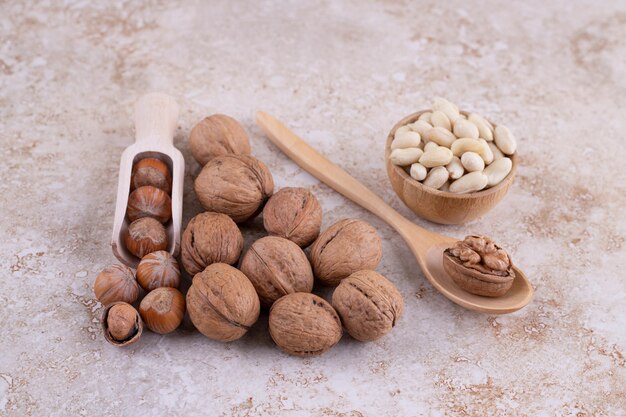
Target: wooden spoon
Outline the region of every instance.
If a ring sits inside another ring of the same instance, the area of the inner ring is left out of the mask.
[[[444,271],[442,257],[444,250],[452,245],[457,239],[437,234],[424,229],[405,218],[367,188],[343,170],[322,156],[274,117],[264,112],[258,112],[256,116],[257,123],[273,143],[305,170],[352,201],[373,213],[385,221],[402,236],[412,251],[425,276],[433,286],[447,298],[465,308],[483,313],[496,314],[510,313],[520,309],[528,304],[533,294],[533,288],[522,271],[514,266],[516,277],[512,287],[504,296],[493,298],[480,296],[469,293],[458,287]]]

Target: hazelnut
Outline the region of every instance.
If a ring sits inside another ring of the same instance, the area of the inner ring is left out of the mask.
[[[243,247],[243,238],[239,229],[232,219],[224,214],[211,212],[205,212],[197,215],[189,222],[181,238],[181,260],[186,271],[192,276],[202,271],[210,264],[218,263],[235,264],[239,258]]]
[[[172,332],[179,326],[185,313],[185,299],[181,292],[174,288],[164,287],[155,289],[146,295],[140,303],[139,310],[141,316],[146,326],[152,331],[156,333],[165,334]]]
[[[177,288],[180,283],[180,271],[178,263],[174,257],[168,252],[162,250],[150,253],[142,258],[138,265],[136,275],[138,284],[145,290],[150,291],[162,287],[170,287]]]
[[[134,221],[129,225],[124,237],[124,241],[127,248],[131,253],[139,258],[142,258],[149,253],[161,250],[165,250],[167,246],[167,235],[164,226],[158,221],[150,217],[144,217]]]
[[[219,114],[216,114],[205,118],[194,126],[190,134],[190,144],[192,154],[200,165],[204,165],[215,157],[230,154],[243,154],[248,155],[251,151],[248,136],[243,127],[234,119],[228,116]]]
[[[337,285],[340,281],[356,271],[367,269],[372,270],[376,268],[382,256],[382,246],[380,238],[373,227],[364,221],[353,219],[344,219],[334,224],[324,231],[312,245],[310,256],[315,276],[323,285]]]
[[[114,346],[126,346],[135,343],[140,339],[143,329],[143,324],[139,314],[136,309],[129,304],[124,302],[115,302],[105,308],[102,319],[102,323],[105,339]]]
[[[240,265],[240,269],[253,284],[263,306],[268,307],[279,298],[287,294],[297,292],[311,292],[313,285],[313,275],[311,267],[305,254],[299,246],[289,240],[280,237],[268,236],[254,242],[244,256]]]
[[[94,292],[97,299],[104,305],[108,305],[120,301],[132,303],[139,297],[139,287],[132,271],[128,266],[116,264],[104,268],[97,276],[94,285]]]
[[[131,192],[128,199],[127,216],[131,222],[140,218],[149,217],[155,218],[162,223],[166,223],[171,217],[171,200],[168,194],[164,191],[158,188],[151,186],[142,186]]]
[[[168,166],[161,160],[154,158],[145,158],[135,163],[132,170],[131,179],[131,190],[133,190],[148,185],[156,187],[164,191],[168,194],[171,193],[172,185],[172,178]]]
[[[252,284],[243,273],[231,266],[221,263],[217,263],[208,266],[205,270],[195,275],[191,286],[187,294],[187,307],[191,321],[200,332],[210,339],[226,342],[241,338],[257,320],[260,312],[260,306],[259,299]]]
[[[308,190],[304,188],[294,188],[288,187],[280,190],[269,199],[263,210],[263,220],[265,229],[269,234],[286,238],[294,242],[301,247],[307,247],[318,237],[320,230],[322,219],[322,209],[316,197]]]
[[[402,296],[394,285],[382,275],[370,270],[362,270],[354,273],[343,280],[335,290],[332,297],[332,304],[338,313],[345,328],[352,337],[363,342],[376,340],[389,332],[403,313],[404,305]]]
[[[264,164],[251,156],[241,155],[225,155],[213,159],[206,164],[197,178],[194,185],[195,191],[201,204],[206,210],[225,214],[231,217],[237,223],[245,221],[259,213],[267,199],[272,195],[274,186],[271,174]]]
[[[443,264],[445,272],[450,276],[457,285],[466,291],[478,295],[492,297],[498,297],[503,295],[512,287],[515,275],[509,255],[502,248],[498,246],[487,236],[469,235],[462,241],[456,242],[454,246],[445,250],[443,256]]]
[[[323,299],[311,293],[293,293],[280,298],[271,307],[269,317],[269,330],[271,337],[280,349],[292,355],[303,356],[311,356],[320,354],[330,349],[341,339],[342,329],[339,317],[333,307]]]

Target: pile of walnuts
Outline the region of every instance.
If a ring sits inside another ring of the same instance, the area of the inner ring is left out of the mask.
[[[190,220],[182,236],[180,260],[183,268],[193,279],[186,296],[186,309],[194,326],[209,339],[226,342],[239,339],[254,325],[263,309],[269,309],[269,333],[278,347],[291,355],[308,356],[324,353],[340,340],[343,326],[351,336],[360,341],[376,340],[389,332],[403,313],[403,297],[391,282],[374,271],[382,256],[381,240],[373,227],[364,221],[353,219],[341,220],[320,233],[322,221],[322,209],[317,199],[308,189],[286,187],[275,193],[272,175],[263,163],[250,155],[249,139],[245,131],[237,121],[225,115],[213,115],[202,120],[191,130],[190,141],[193,156],[203,167],[195,180],[194,189],[199,201],[205,210]],[[255,241],[244,252],[244,240],[239,225],[262,213],[264,227],[268,235]],[[316,281],[319,285],[336,287],[330,303],[312,292]]]

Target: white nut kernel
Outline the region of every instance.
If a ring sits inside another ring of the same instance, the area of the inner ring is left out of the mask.
[[[413,131],[417,132],[421,135],[419,136],[424,136],[427,131],[434,127],[429,123],[425,121],[419,120],[409,125],[410,129]]]
[[[395,138],[402,134],[410,131],[410,127],[407,125],[402,126],[398,127],[394,133],[394,138]]]
[[[473,113],[469,115],[468,120],[474,124],[478,129],[479,133],[479,137],[480,137],[488,141],[493,141],[493,133],[491,128],[487,121],[479,115]]]
[[[488,165],[492,163],[494,159],[494,155],[493,152],[489,146],[489,142],[482,138],[478,138],[482,145],[483,149],[483,150],[480,154],[481,157],[484,161],[486,165]]]
[[[423,112],[418,118],[419,121],[424,121],[430,123],[430,119],[432,114],[432,112]]]
[[[480,154],[483,150],[483,145],[479,140],[470,138],[461,138],[456,140],[452,143],[450,147],[452,152],[455,156],[460,156],[466,152],[474,152]]]
[[[488,145],[493,154],[494,158],[494,160],[498,160],[504,158],[504,155],[496,145],[492,142],[488,142]]]
[[[421,141],[420,133],[409,131],[408,132],[404,132],[400,134],[396,134],[395,137],[390,146],[392,150],[396,149],[413,148],[418,148]]]
[[[391,152],[390,157],[390,161],[395,165],[403,167],[408,166],[418,161],[423,154],[422,150],[418,148],[408,148],[404,149],[395,149]]]
[[[441,111],[434,111],[431,116],[430,121],[431,119],[431,124],[435,127],[441,127],[446,129],[451,132],[451,122],[447,115]]]
[[[443,112],[448,118],[452,122],[456,121],[456,120],[460,115],[458,106],[451,102],[441,97],[435,97],[432,107],[433,111],[438,110]]]
[[[485,167],[485,163],[479,154],[472,152],[465,152],[461,157],[461,162],[464,168],[469,172],[482,171]]]
[[[449,192],[450,181],[449,180],[447,181],[438,189],[441,191]]]
[[[502,181],[510,172],[512,168],[512,160],[509,158],[502,158],[495,161],[484,170],[484,174],[488,177],[488,186],[492,186],[496,185]]]
[[[458,179],[450,184],[449,191],[453,193],[459,193],[457,194],[468,193],[473,192],[481,190],[487,186],[488,178],[483,172],[477,171],[475,172],[471,172]]]
[[[469,121],[464,119],[459,118],[455,121],[453,131],[454,135],[458,138],[470,138],[479,139],[479,131],[476,125]]]
[[[447,165],[452,159],[453,155],[451,150],[445,147],[439,146],[437,148],[426,151],[419,159],[419,163],[423,165],[428,168]]]
[[[427,142],[424,147],[424,152],[427,152],[433,149],[435,149],[439,147],[439,145],[435,142]]]
[[[465,172],[464,168],[459,157],[455,156],[453,156],[452,160],[446,165],[446,169],[448,170],[450,176],[451,177],[449,178],[454,180],[460,178]]]
[[[411,165],[410,172],[410,176],[416,180],[418,181],[422,181],[426,178],[427,174],[427,168],[422,165],[418,163],[415,163]]]
[[[426,140],[434,142],[441,146],[444,146],[450,148],[452,144],[456,139],[453,133],[446,129],[442,127],[434,127],[427,131],[425,137]]]
[[[515,153],[516,147],[516,143],[515,139],[509,130],[509,129],[504,126],[496,126],[494,134],[495,142],[498,147],[503,153],[507,155],[511,155]]]
[[[427,176],[423,182],[423,185],[437,189],[441,187],[447,182],[449,174],[447,170],[443,166],[439,166],[430,170]]]

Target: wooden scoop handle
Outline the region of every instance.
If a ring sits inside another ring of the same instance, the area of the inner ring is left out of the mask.
[[[140,98],[135,107],[135,127],[136,131],[135,140],[143,145],[150,145],[155,148],[164,148],[173,144],[173,138],[177,125],[177,120],[179,112],[179,107],[175,100],[170,96],[162,93],[149,93]]]

